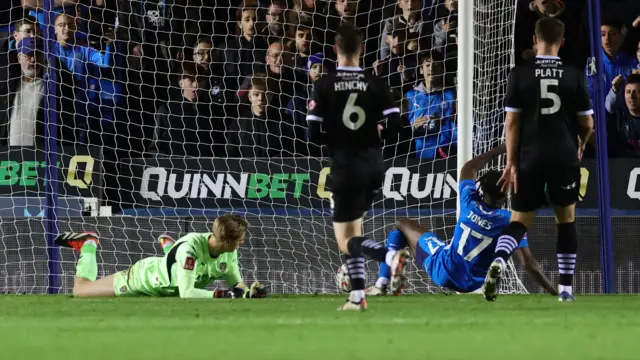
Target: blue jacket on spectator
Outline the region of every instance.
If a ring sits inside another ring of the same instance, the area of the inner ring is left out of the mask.
[[[454,121],[454,108],[456,96],[454,90],[438,88],[429,90],[422,82],[413,89],[407,92],[405,96],[408,107],[408,117],[411,124],[421,117],[429,117],[439,118],[442,120],[429,120],[422,128],[414,130],[414,134],[417,154],[418,158],[432,159],[436,157],[438,153],[444,158],[448,153],[448,149],[444,150],[443,147],[447,147],[457,141],[457,132]]]
[[[610,59],[604,50],[605,49],[601,49],[602,54],[605,82],[607,86],[610,86],[614,78],[619,75],[622,75],[626,78],[638,65],[638,61],[635,57],[624,52],[620,52],[614,59]],[[587,74],[589,93],[593,100],[595,96],[593,83],[598,78],[594,73],[594,69],[590,68],[589,64],[587,64],[586,74]]]
[[[76,100],[85,101],[87,97],[86,91],[88,87],[88,81],[87,76],[93,74],[93,70],[92,65],[105,68],[113,66],[113,44],[108,44],[105,48],[104,54],[101,52],[88,46],[75,44],[75,45],[62,46],[56,42],[54,51],[56,56],[60,59],[60,61],[68,70],[72,72],[75,78],[80,81],[81,90],[76,93]]]

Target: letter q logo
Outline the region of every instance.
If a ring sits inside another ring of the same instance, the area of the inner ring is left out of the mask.
[[[635,168],[631,171],[628,183],[627,194],[631,199],[640,199],[640,191],[637,191],[636,188],[637,179],[640,174],[640,168]]]
[[[87,155],[76,155],[70,160],[69,167],[66,180],[69,185],[83,189],[87,189],[90,184],[91,184],[94,164],[94,160],[91,156]],[[79,165],[84,163],[85,165],[84,169],[80,168],[82,170],[84,170],[84,175],[81,179],[77,177],[77,172]]]

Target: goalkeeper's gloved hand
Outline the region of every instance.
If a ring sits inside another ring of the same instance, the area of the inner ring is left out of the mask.
[[[267,295],[267,291],[265,287],[258,282],[254,281],[251,286],[249,290],[244,294],[245,298],[265,298]]]
[[[214,293],[214,298],[236,298],[236,293],[234,293],[234,289],[231,289],[227,290],[215,290]],[[243,293],[243,292],[240,288],[240,293],[239,297],[241,297]]]
[[[214,293],[214,298],[263,298],[267,296],[267,291],[265,287],[256,281],[252,283],[251,288],[246,288],[246,284],[241,287],[235,286],[228,290],[216,290]]]

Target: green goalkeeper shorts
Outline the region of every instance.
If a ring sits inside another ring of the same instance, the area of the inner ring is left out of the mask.
[[[116,296],[168,296],[166,289],[161,283],[161,279],[165,277],[161,273],[161,267],[163,264],[161,257],[149,257],[141,260],[137,262],[128,269],[114,274],[113,289]]]

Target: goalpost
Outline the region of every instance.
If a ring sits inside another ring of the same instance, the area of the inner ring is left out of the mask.
[[[458,63],[458,150],[457,169],[459,173],[463,165],[474,156],[481,154],[500,144],[504,139],[504,100],[506,93],[506,84],[509,70],[514,66],[514,37],[517,0],[475,0],[459,2],[459,29],[458,38],[459,44]],[[524,274],[518,271],[512,259],[509,259],[504,291],[510,293],[526,293],[527,290],[520,279]],[[501,170],[504,162],[500,158],[493,161],[488,168]]]
[[[192,152],[174,156],[154,155],[135,147],[137,143],[152,143],[142,118],[155,118],[167,104],[160,88],[141,80],[139,84],[122,83],[123,74],[165,79],[172,91],[178,91],[178,73],[171,63],[185,60],[171,58],[176,46],[182,57],[189,53],[188,48],[209,28],[220,30],[221,14],[226,14],[222,28],[232,29],[237,5],[186,5],[183,9],[192,17],[210,10],[214,18],[200,19],[182,35],[170,32],[156,44],[138,47],[135,31],[150,37],[147,26],[171,22],[170,11],[150,1],[142,9],[120,8],[103,9],[95,5],[77,7],[78,36],[83,35],[92,46],[103,51],[106,46],[93,31],[113,29],[112,51],[116,52],[112,68],[92,70],[87,87],[98,86],[100,92],[72,106],[80,114],[99,117],[100,128],[88,131],[116,134],[100,146],[86,146],[80,142],[58,146],[56,192],[59,231],[96,231],[101,239],[98,255],[99,277],[123,270],[143,257],[163,254],[155,239],[164,232],[177,237],[191,231],[207,232],[214,217],[229,212],[246,216],[250,224],[248,240],[239,252],[243,276],[263,282],[272,293],[337,293],[334,276],[341,263],[333,235],[330,212],[330,177],[327,160],[315,157],[263,158],[204,157]],[[497,144],[502,136],[502,103],[512,58],[516,0],[459,0],[458,29],[457,103],[458,159],[417,159],[414,154],[401,153],[395,145],[387,145],[384,150],[393,152],[380,196],[364,223],[365,234],[383,242],[398,216],[408,216],[426,224],[443,239],[451,239],[456,219],[456,172],[465,161]],[[70,293],[78,255],[64,249],[52,248],[44,241],[51,208],[47,208],[44,170],[49,161],[42,150],[0,148],[0,185],[10,184],[0,191],[0,293]],[[441,291],[422,272],[412,265],[409,292],[427,293]],[[515,267],[510,266],[503,288],[510,293],[526,293]],[[367,29],[384,25],[374,14],[387,14],[375,5],[368,10]],[[39,21],[53,32],[54,11],[40,9]],[[79,124],[66,122],[64,110],[57,122],[66,130],[85,131]],[[367,283],[375,281],[378,265],[368,262]],[[229,38],[214,36],[214,47],[219,49]],[[454,53],[448,53],[447,64],[455,63]],[[207,89],[216,96],[221,84]],[[300,13],[315,20],[319,14]],[[317,4],[336,6],[334,0]],[[65,95],[56,93],[56,98],[63,101]],[[66,80],[58,78],[53,88]],[[124,19],[138,19],[125,25]],[[73,83],[77,95],[80,84]],[[176,130],[172,122],[166,130]],[[238,104],[227,115],[237,112]],[[184,44],[172,44],[179,38]],[[144,66],[152,61],[154,68]]]

